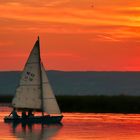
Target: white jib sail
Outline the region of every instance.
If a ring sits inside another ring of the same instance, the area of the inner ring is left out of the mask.
[[[49,114],[60,114],[61,116],[61,113],[55,97],[53,93],[53,91],[49,82],[48,78],[46,74],[45,67],[44,69],[43,65],[41,65],[42,75],[42,82],[43,80],[42,84],[42,88],[43,92],[42,91],[43,95],[43,104],[44,112],[47,112]]]
[[[18,108],[22,108],[37,109],[41,109],[41,97],[40,74],[40,61],[39,40],[37,40],[31,52],[24,68],[23,72],[21,76],[20,83],[16,91],[16,94],[14,98],[13,99],[12,103],[13,107]]]

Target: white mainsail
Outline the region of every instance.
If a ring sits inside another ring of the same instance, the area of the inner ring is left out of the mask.
[[[37,40],[31,52],[24,68],[23,72],[21,76],[19,87],[17,88],[15,97],[13,99],[12,103],[13,107],[18,108],[22,108],[37,109],[41,109],[41,100],[40,95],[41,97],[40,78],[40,61],[39,40]]]
[[[45,112],[49,114],[61,114],[60,110],[55,97],[53,93],[53,91],[49,83],[48,77],[47,77],[45,69],[41,63],[40,54],[40,50],[39,37],[33,48],[25,65],[23,72],[21,76],[20,83],[16,91],[16,94],[14,98],[13,97],[12,105],[14,108],[23,109],[32,109],[36,110],[37,109],[42,110],[42,112]]]
[[[60,110],[55,97],[53,93],[53,91],[49,82],[48,78],[46,74],[45,68],[44,67],[42,63],[41,67],[42,75],[42,83],[43,97],[43,108],[44,112],[47,112],[49,114],[61,114]]]

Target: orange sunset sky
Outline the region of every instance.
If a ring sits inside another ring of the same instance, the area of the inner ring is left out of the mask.
[[[50,70],[77,71],[126,71],[140,71],[140,0],[0,0],[0,71],[18,70],[22,70],[26,60],[39,34],[40,37],[42,59],[46,68]]]

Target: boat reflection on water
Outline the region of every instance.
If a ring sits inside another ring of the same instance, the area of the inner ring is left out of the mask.
[[[25,140],[47,140],[56,136],[58,132],[62,127],[62,124],[61,123],[57,124],[26,124],[20,123],[18,124],[12,123],[10,124],[12,129],[11,130],[14,136],[16,136],[18,138]]]

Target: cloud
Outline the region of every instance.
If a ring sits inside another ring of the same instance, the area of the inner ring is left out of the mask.
[[[14,6],[15,5],[22,6],[20,5],[25,6],[37,7],[35,6],[40,7],[53,7],[60,6],[66,4],[70,2],[70,0],[50,0],[52,1],[48,0],[40,0],[42,1],[38,0],[21,0],[23,1],[15,0],[1,0],[0,2],[1,6],[3,4]]]
[[[49,57],[54,58],[61,57],[61,59],[67,58],[71,58],[76,59],[74,53],[75,51],[91,60],[101,59],[95,64],[101,63],[102,59],[106,57],[105,55],[110,55],[108,53],[111,49],[112,53],[114,50],[110,48],[123,48],[127,46],[127,49],[123,53],[121,59],[123,56],[130,49],[132,53],[131,47],[135,47],[140,45],[140,34],[139,36],[140,28],[140,9],[138,6],[140,3],[140,1],[136,0],[135,1],[129,0],[101,0],[93,1],[94,8],[90,8],[92,3],[93,2],[85,0],[24,0],[21,1],[17,0],[0,0],[0,39],[6,41],[13,40],[17,43],[11,44],[0,44],[0,46],[13,46],[10,48],[8,48],[10,53],[13,50],[18,53],[21,51],[16,49],[19,48],[25,49],[23,40],[26,38],[26,44],[31,43],[36,35],[41,34],[44,40],[48,34],[52,37],[49,42],[51,47],[49,49],[53,46],[58,46],[53,48],[53,51],[56,53],[49,52]],[[119,54],[111,57],[114,59],[119,59],[120,49],[118,49]],[[106,52],[102,51],[102,47],[106,48]],[[73,50],[70,52],[66,52],[66,50]],[[108,58],[105,63],[111,59]],[[107,64],[111,66],[112,62]],[[58,50],[61,48],[62,53]],[[98,52],[95,51],[99,48]],[[133,53],[136,54],[136,52]]]
[[[50,22],[63,23],[67,24],[71,24],[88,25],[86,26],[93,25],[113,25],[132,26],[136,26],[134,25],[140,26],[139,23],[140,22],[138,17],[134,17],[129,15],[117,14],[115,10],[111,9],[106,10],[106,9],[93,10],[85,9],[68,8],[64,7],[65,8],[60,8],[58,7],[57,9],[53,8],[40,7],[24,6],[17,4],[14,3],[12,6],[8,4],[6,4],[0,5],[1,12],[2,11],[4,11],[0,15],[1,18],[13,19],[18,20],[25,21],[31,21]]]

